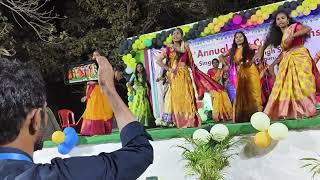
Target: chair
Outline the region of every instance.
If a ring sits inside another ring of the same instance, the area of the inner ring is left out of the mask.
[[[62,128],[63,129],[67,127],[72,127],[76,126],[75,120],[74,118],[74,114],[71,110],[65,109],[60,109],[62,110],[58,110],[58,114],[60,122],[60,125]],[[70,119],[69,119],[71,116],[71,122],[70,124]]]

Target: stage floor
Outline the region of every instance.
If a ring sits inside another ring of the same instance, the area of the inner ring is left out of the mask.
[[[193,135],[191,134],[198,128],[188,128],[182,129],[162,127],[147,129],[148,133],[151,135],[154,140],[161,140],[175,138],[179,138],[189,136]],[[100,144],[111,143],[116,143],[120,142],[119,130],[114,129],[112,134],[108,135],[99,135],[90,137],[80,136],[79,139],[78,145]],[[315,128],[320,127],[320,118],[319,105],[318,108],[318,115],[314,117],[305,119],[291,120],[286,120],[272,121],[275,122],[280,122],[285,124],[290,129],[298,129]],[[225,123],[228,128],[230,132],[230,135],[234,136],[253,133],[258,132],[251,126],[250,122],[246,123]],[[202,128],[209,130],[215,124],[211,119],[203,123]],[[51,141],[44,141],[44,148],[47,148],[57,146]]]

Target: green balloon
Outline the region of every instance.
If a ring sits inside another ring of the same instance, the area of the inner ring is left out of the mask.
[[[152,45],[152,40],[151,39],[147,39],[144,41],[144,45],[147,47],[151,47]]]

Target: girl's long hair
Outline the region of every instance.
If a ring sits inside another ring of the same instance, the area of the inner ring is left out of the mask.
[[[135,71],[135,77],[138,78],[138,75],[139,73],[137,69],[138,65],[141,65],[143,68],[142,73],[141,71],[142,77],[143,82],[141,83],[145,83],[147,80],[147,76],[146,71],[144,67],[143,63],[139,62],[140,63],[137,63]]]
[[[234,62],[234,57],[237,49],[237,45],[235,41],[236,37],[236,35],[241,34],[243,35],[244,39],[244,41],[242,45],[243,50],[242,53],[242,60],[240,60],[244,63],[245,63],[247,59],[251,59],[252,58],[254,54],[254,50],[251,49],[248,42],[247,38],[244,33],[245,32],[239,31],[235,33],[233,42],[232,47],[230,51],[230,56],[231,62]]]
[[[280,26],[279,28],[276,23],[276,19],[279,14],[285,14],[289,21],[289,26],[297,22],[291,18],[287,13],[288,12],[282,11],[277,11],[275,14],[274,19],[270,28],[264,44],[265,48],[266,47],[270,45],[275,46],[273,47],[278,47],[281,43],[283,35],[283,31],[282,33]]]

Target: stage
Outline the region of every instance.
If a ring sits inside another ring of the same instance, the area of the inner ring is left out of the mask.
[[[151,135],[154,140],[164,140],[174,138],[180,138],[192,135],[197,128],[188,128],[182,129],[162,127],[147,129],[148,133]],[[318,115],[314,117],[305,119],[290,120],[286,120],[272,121],[275,122],[280,122],[285,124],[288,128],[292,130],[297,129],[303,129],[320,127],[320,106],[317,106],[318,111]],[[120,142],[119,130],[114,129],[112,135],[99,135],[90,137],[80,136],[79,139],[78,145],[88,145],[99,144],[112,143],[116,143]],[[250,122],[246,123],[225,123],[228,128],[231,136],[236,136],[254,133],[258,132],[251,126]],[[202,128],[209,130],[214,124],[212,120],[208,120],[203,123]],[[57,146],[51,141],[45,141],[44,146],[46,148]]]
[[[230,161],[229,167],[226,167],[223,171],[227,180],[280,180],[284,179],[297,180],[304,180],[311,179],[311,174],[309,170],[300,168],[303,164],[299,159],[307,157],[317,157],[320,150],[320,131],[315,129],[306,129],[302,130],[291,130],[287,139],[279,142],[274,142],[268,149],[262,150],[253,145],[245,147],[245,145],[239,146],[235,150],[239,155],[234,157]],[[172,138],[180,136],[192,134],[193,129],[165,129],[161,130],[157,129],[148,130],[153,136],[155,141],[151,142],[154,149],[154,162],[142,175],[138,180],[146,180],[147,177],[157,176],[159,180],[196,180],[199,178],[192,176],[186,176],[185,162],[182,157],[182,149],[176,146],[185,144],[184,138]],[[99,136],[88,138],[81,138],[82,145],[75,147],[68,156],[59,154],[56,147],[48,148],[35,152],[33,160],[37,163],[50,163],[51,158],[58,157],[66,158],[70,157],[92,155],[96,155],[102,152],[111,152],[121,148],[121,143],[109,143],[119,141],[117,132],[110,136]],[[305,122],[301,124],[293,121],[289,123],[292,128],[304,124],[319,126],[319,116],[315,119],[305,120],[296,120]],[[227,125],[232,128],[232,132],[242,131],[247,133],[255,131],[247,125],[241,125]],[[245,136],[252,137],[254,134]]]

